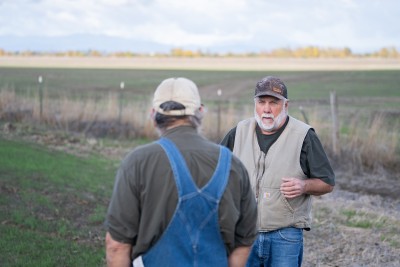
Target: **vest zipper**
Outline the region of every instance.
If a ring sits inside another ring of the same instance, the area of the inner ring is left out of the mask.
[[[265,172],[265,164],[266,154],[261,151],[259,152],[261,152],[258,159],[257,169],[257,173],[256,178],[257,176],[256,185],[256,200],[258,204],[259,192],[260,184],[262,180],[262,178]],[[263,154],[264,156],[264,158],[262,166],[262,172],[260,176],[260,163],[262,156]]]

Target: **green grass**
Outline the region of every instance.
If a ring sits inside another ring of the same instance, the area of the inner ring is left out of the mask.
[[[22,229],[13,225],[0,225],[0,230],[2,234],[0,241],[1,252],[0,256],[1,266],[5,267],[18,266],[38,266],[42,267],[65,266],[105,266],[104,259],[104,252],[97,247],[88,245],[81,244],[78,242],[72,242],[54,235],[46,235],[40,232],[27,229]]]
[[[372,228],[377,228],[379,229],[383,227],[387,222],[387,218],[380,216],[376,214],[372,214],[361,211],[353,210],[349,209],[345,209],[341,211],[341,213],[344,217],[344,224],[350,227],[363,228],[367,229]]]
[[[184,76],[196,82],[204,99],[210,102],[215,98],[215,94],[206,93],[202,94],[201,87],[212,86],[216,89],[220,88],[227,92],[238,83],[243,90],[236,92],[232,100],[240,103],[251,100],[256,82],[266,75],[276,75],[283,79],[289,89],[289,99],[294,100],[327,99],[330,91],[336,91],[339,97],[362,98],[369,98],[384,97],[389,99],[393,97],[400,98],[400,91],[397,86],[400,82],[400,72],[396,70],[374,71],[217,71],[195,70],[138,70],[116,69],[57,69],[25,68],[0,68],[0,88],[11,88],[20,93],[34,95],[39,89],[38,78],[39,74],[44,77],[43,85],[49,98],[65,94],[71,97],[104,97],[105,92],[118,91],[121,80],[125,82],[124,94],[129,97],[143,98],[151,95],[161,80],[170,77]]]
[[[26,144],[0,139],[0,145],[2,148],[0,154],[0,172],[9,173],[14,174],[9,179],[11,183],[17,182],[25,188],[29,188],[39,190],[47,187],[50,180],[52,186],[62,187],[66,189],[76,190],[84,188],[87,191],[94,193],[101,193],[104,187],[97,183],[93,183],[93,178],[103,179],[108,178],[98,169],[104,169],[104,165],[108,163],[106,160],[93,157],[82,160],[71,155],[54,151],[49,151],[45,148],[38,146],[32,146],[27,147]]]
[[[2,235],[0,239],[0,266],[104,266],[104,246],[103,242],[104,230],[102,226],[113,185],[116,168],[116,162],[93,156],[83,158],[74,156],[61,152],[52,151],[43,147],[23,142],[0,139],[0,184],[1,188],[0,203],[0,227]]]

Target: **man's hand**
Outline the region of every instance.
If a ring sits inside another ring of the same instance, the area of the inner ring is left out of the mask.
[[[285,197],[286,198],[294,198],[299,196],[305,193],[306,189],[306,184],[305,180],[303,180],[295,178],[283,177],[282,179],[282,183],[280,187],[281,194],[282,193]]]
[[[307,194],[319,196],[328,193],[332,191],[334,187],[317,178],[311,178],[304,180],[296,178],[290,177],[283,177],[281,187],[280,185],[280,190],[284,197],[289,199],[297,197],[303,194]]]

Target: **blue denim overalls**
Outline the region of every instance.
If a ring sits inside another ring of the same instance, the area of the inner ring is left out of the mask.
[[[166,266],[177,267],[181,266],[206,267],[221,267],[228,266],[227,257],[227,252],[220,231],[218,220],[218,212],[219,202],[226,187],[229,175],[231,162],[231,152],[226,148],[221,146],[218,165],[212,177],[209,181],[203,188],[199,189],[194,182],[188,169],[184,159],[174,144],[169,140],[165,138],[161,138],[158,142],[164,149],[169,159],[174,175],[179,197],[177,206],[174,214],[168,226],[156,244],[147,252],[141,256],[141,263],[146,267]]]

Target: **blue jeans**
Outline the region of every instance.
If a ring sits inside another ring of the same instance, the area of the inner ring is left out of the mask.
[[[301,266],[303,253],[303,230],[297,228],[289,227],[270,232],[259,232],[258,236],[252,247],[246,266],[247,267],[292,267]]]

